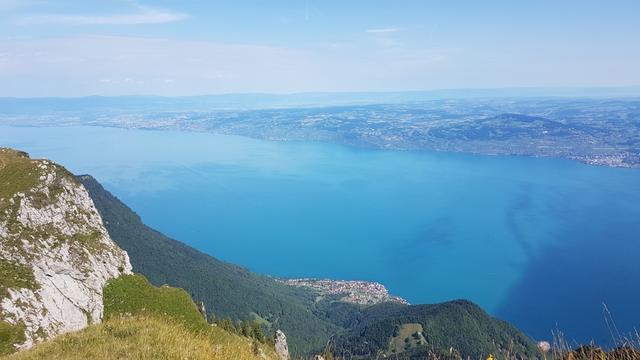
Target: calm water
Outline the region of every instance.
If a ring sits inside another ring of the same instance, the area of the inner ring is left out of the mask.
[[[376,280],[385,284],[390,290],[414,303],[427,303],[459,298],[471,299],[495,315],[510,320],[535,338],[548,339],[551,329],[560,328],[571,338],[607,340],[609,336],[602,314],[602,302],[606,302],[620,328],[629,331],[640,323],[640,171],[589,166],[565,160],[386,151],[362,151],[330,144],[269,142],[239,137],[192,133],[112,129],[93,127],[53,128],[22,128],[0,127],[0,145],[22,148],[36,157],[46,157],[62,163],[75,173],[90,173],[139,213],[148,224],[173,237],[224,260],[238,263],[258,272],[281,276]]]

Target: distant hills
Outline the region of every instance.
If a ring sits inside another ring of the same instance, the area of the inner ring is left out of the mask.
[[[331,142],[357,148],[399,150],[455,152],[494,155],[507,155],[566,158],[594,165],[617,167],[640,167],[640,87],[625,88],[553,89],[509,89],[382,93],[312,93],[281,95],[259,94],[239,94],[168,98],[149,96],[63,98],[0,98],[0,125],[19,126],[93,126],[135,129],[204,132],[279,141]]]
[[[448,99],[482,98],[561,97],[588,97],[603,98],[626,97],[640,97],[640,86],[631,86],[627,87],[537,87],[478,89],[450,89],[419,91],[373,92],[317,92],[282,94],[248,93],[169,97],[148,95],[110,96],[20,98],[0,97],[0,114],[47,113],[73,111],[106,111],[110,110],[127,111],[198,111],[266,109],[300,107],[315,107],[376,104],[391,104]]]
[[[451,356],[452,348],[464,358],[479,359],[484,358],[489,354],[510,354],[524,358],[534,358],[540,354],[531,340],[506,322],[494,319],[476,305],[468,301],[459,300],[440,304],[428,305],[403,306],[396,303],[383,303],[364,309],[351,320],[349,330],[335,337],[334,349],[337,354],[351,354],[353,359],[369,359],[385,357],[396,359],[424,359],[434,355],[443,358]]]

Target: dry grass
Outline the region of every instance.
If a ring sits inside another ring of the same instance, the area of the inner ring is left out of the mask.
[[[586,345],[579,346],[575,344],[572,345],[560,331],[554,334],[554,340],[549,353],[544,355],[547,360],[640,360],[640,335],[636,334],[632,336],[623,337],[619,336],[614,337],[615,348],[608,351],[603,350],[602,348],[593,343]]]
[[[636,330],[636,333],[625,336],[621,334],[616,325],[613,317],[606,304],[603,304],[603,316],[611,337],[614,348],[608,351],[603,350],[602,348],[593,343],[586,345],[570,344],[562,332],[558,331],[554,332],[554,339],[549,353],[543,354],[545,359],[552,360],[640,360],[640,335]]]
[[[11,360],[28,360],[45,359],[49,360],[120,359],[140,360],[144,359],[219,360],[259,360],[278,359],[273,349],[265,345],[259,345],[246,338],[234,335],[214,326],[198,333],[188,329],[180,323],[164,318],[144,316],[116,317],[102,324],[91,326],[81,331],[62,335],[28,350],[17,353],[2,359]],[[634,349],[640,348],[640,335],[617,340],[617,349],[606,352],[594,345],[578,347],[569,344],[562,334],[557,331],[550,352],[540,355],[540,359],[553,360],[640,360],[640,352]],[[423,358],[427,360],[458,360],[463,358],[452,348],[448,355],[431,353]],[[493,354],[494,360],[521,360],[508,350],[501,354]],[[402,357],[393,355],[379,359],[401,359]],[[325,359],[330,360],[330,347],[325,352]],[[350,356],[334,358],[350,360]],[[472,360],[485,360],[485,358]]]
[[[152,317],[118,317],[98,325],[91,326],[81,331],[62,335],[50,341],[40,344],[29,350],[19,352],[6,358],[8,360],[26,360],[45,359],[49,360],[120,359],[147,359],[240,360],[277,359],[274,351],[266,346],[253,344],[250,340],[229,333],[221,329],[212,327],[206,331],[195,333],[179,323],[170,320]]]

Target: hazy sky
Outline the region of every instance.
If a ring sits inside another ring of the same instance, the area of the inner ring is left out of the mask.
[[[615,86],[640,84],[640,0],[413,0],[409,1],[343,0],[244,0],[158,1],[114,0],[87,1],[31,0],[0,0],[0,96],[62,96],[139,94],[184,95],[241,92],[368,91],[545,86]]]

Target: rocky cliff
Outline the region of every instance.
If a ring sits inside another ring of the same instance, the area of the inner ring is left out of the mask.
[[[102,288],[108,280],[131,271],[128,255],[111,240],[92,201],[84,187],[65,169],[47,160],[31,160],[26,153],[0,148],[0,336],[0,353],[9,352],[16,348],[30,347],[33,343],[60,333],[81,329],[89,324],[101,322],[103,311]]]

